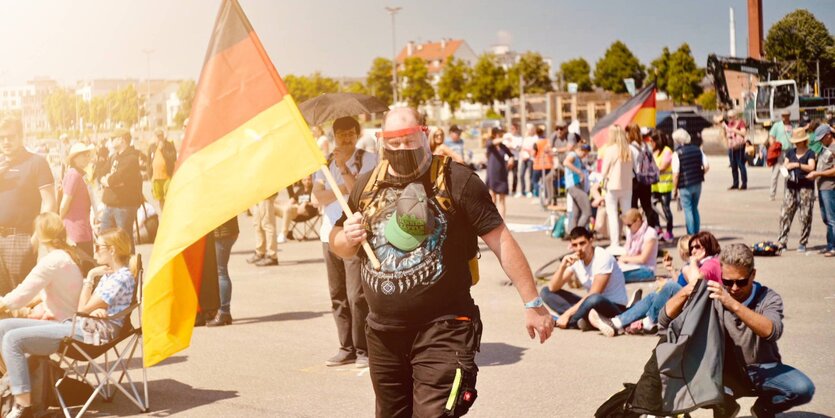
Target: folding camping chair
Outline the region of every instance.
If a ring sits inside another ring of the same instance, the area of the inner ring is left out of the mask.
[[[293,239],[301,241],[310,240],[317,240],[320,238],[319,234],[319,230],[322,220],[322,216],[321,212],[317,210],[316,212],[311,214],[303,213],[298,214],[294,219],[293,224],[291,228],[291,232]]]
[[[59,349],[59,363],[62,367],[66,366],[63,376],[55,382],[55,392],[65,417],[72,418],[70,410],[59,388],[63,380],[75,375],[77,379],[85,382],[95,389],[75,417],[81,417],[100,393],[105,402],[111,402],[115,393],[114,388],[121,392],[143,412],[149,412],[149,404],[147,374],[143,362],[142,367],[142,387],[145,396],[141,396],[137,387],[128,370],[132,359],[138,348],[139,357],[142,361],[143,351],[141,320],[141,309],[139,309],[138,326],[134,327],[131,321],[131,313],[142,305],[143,268],[140,255],[136,254],[138,271],[133,304],[120,313],[101,320],[123,319],[124,321],[120,335],[112,341],[102,345],[87,344],[74,339],[70,335],[64,339]],[[73,318],[73,330],[78,318],[94,318],[82,313],[76,313]],[[103,366],[96,360],[102,357],[104,361]],[[123,341],[127,341],[120,351],[119,347]],[[126,380],[126,385],[121,383]]]

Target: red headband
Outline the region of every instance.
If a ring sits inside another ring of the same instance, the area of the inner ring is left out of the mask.
[[[408,128],[392,131],[383,131],[377,136],[387,139],[400,137],[412,134],[417,132],[421,132],[428,133],[428,127],[426,126],[419,125]]]

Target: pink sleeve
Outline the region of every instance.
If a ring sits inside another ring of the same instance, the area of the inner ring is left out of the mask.
[[[18,309],[23,307],[35,298],[34,297],[49,284],[50,278],[54,276],[59,268],[59,260],[48,255],[43,258],[37,264],[20,284],[13,290],[2,298],[3,303],[10,309]]]
[[[704,276],[706,280],[713,281],[721,284],[721,279],[722,275],[721,266],[720,262],[715,258],[711,258],[703,263],[699,270]]]

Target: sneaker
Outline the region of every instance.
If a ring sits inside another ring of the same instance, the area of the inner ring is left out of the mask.
[[[823,254],[824,257],[835,257],[835,250],[831,250]]]
[[[265,255],[256,253],[246,259],[246,262],[250,264],[254,264],[261,260],[265,258]]]
[[[775,414],[767,410],[762,406],[755,403],[750,409],[751,415],[755,418],[772,418],[776,416]]]
[[[631,307],[642,299],[642,295],[643,291],[641,288],[639,288],[632,292],[628,301],[627,308]]]
[[[727,188],[729,189],[726,190],[737,190],[738,188],[738,186],[735,186],[733,185]]]
[[[284,233],[281,233],[277,235],[277,243],[285,243],[287,242],[287,238]]]
[[[369,360],[367,355],[365,354],[358,354],[356,358],[355,364],[357,368],[365,368],[369,367]]]
[[[595,328],[589,321],[584,318],[582,318],[578,320],[577,325],[579,329],[583,332],[591,331],[595,329]]]
[[[532,192],[528,192],[524,195],[528,198],[532,198],[534,197]]]
[[[325,361],[326,366],[331,367],[344,365],[354,363],[356,362],[357,358],[356,354],[340,350],[337,354],[329,359]]]
[[[518,192],[513,195],[514,198],[520,198],[522,197],[522,193]]]
[[[254,263],[257,267],[273,266],[277,266],[279,263],[277,259],[277,257],[265,257],[260,260]]]
[[[805,253],[807,250],[806,246],[801,244],[801,245],[798,246],[797,251],[799,253]]]
[[[667,241],[668,242],[673,242],[674,240],[674,236],[671,232],[665,231],[662,235],[663,240]]]
[[[747,190],[747,185],[742,185],[739,189],[740,191]]]
[[[232,318],[230,313],[218,312],[214,318],[206,323],[206,327],[212,327],[223,326],[232,324]]]
[[[598,314],[596,310],[592,309],[589,313],[588,317],[592,325],[602,332],[605,336],[609,337],[613,337],[619,334],[621,332],[614,325],[611,320],[611,319],[604,316]]]
[[[8,418],[33,418],[34,414],[31,407],[22,407],[16,403],[11,410],[6,416]]]

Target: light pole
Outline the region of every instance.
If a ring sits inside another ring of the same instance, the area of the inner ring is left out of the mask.
[[[393,103],[397,104],[398,100],[398,93],[397,86],[398,88],[397,74],[396,51],[395,24],[395,15],[403,8],[398,6],[396,7],[385,7],[386,11],[391,15],[392,35],[392,75]]]
[[[145,126],[150,129],[150,108],[151,104],[150,87],[150,57],[154,50],[152,49],[143,49],[142,51],[146,56],[146,100],[145,113],[146,121]]]

